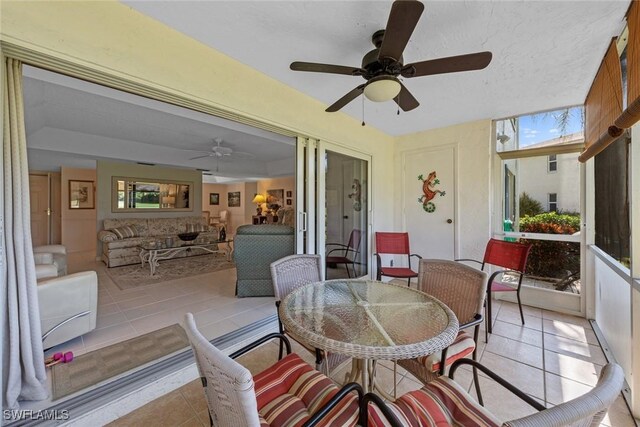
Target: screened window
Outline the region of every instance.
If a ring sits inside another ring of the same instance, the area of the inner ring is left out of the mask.
[[[595,157],[595,245],[625,266],[630,267],[630,231],[629,208],[629,150],[630,138],[623,136]]]
[[[581,294],[580,271],[580,187],[581,177],[578,157],[584,146],[584,120],[583,108],[579,106],[547,112],[505,119],[496,122],[496,151],[502,160],[503,186],[503,211],[502,226],[506,240],[527,242],[532,244],[524,285],[557,291]]]

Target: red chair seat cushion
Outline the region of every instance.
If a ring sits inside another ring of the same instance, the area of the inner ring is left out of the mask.
[[[517,284],[506,284],[503,282],[494,280],[491,284],[491,292],[502,292],[517,291]]]
[[[417,277],[418,273],[406,267],[381,267],[381,275],[384,276],[400,278],[410,278]]]
[[[501,425],[499,421],[478,403],[456,383],[447,377],[442,376],[431,382],[422,389],[406,393],[394,402],[388,404],[391,410],[404,426],[429,427],[434,426],[497,427]],[[377,406],[370,404],[368,410],[369,426],[382,426],[389,425]]]
[[[300,426],[313,414],[337,393],[339,389],[330,379],[310,366],[297,355],[293,353],[282,359],[274,365],[254,377],[258,411],[260,415],[269,426]],[[358,402],[357,395],[351,394],[339,403],[318,425],[323,426],[355,426],[358,419]]]
[[[463,358],[471,354],[474,350],[476,346],[474,339],[471,335],[464,331],[460,331],[452,344],[448,347],[445,366],[448,366],[458,359]],[[417,358],[416,360],[422,365],[433,372],[439,371],[440,367],[442,352],[438,352],[430,355]]]

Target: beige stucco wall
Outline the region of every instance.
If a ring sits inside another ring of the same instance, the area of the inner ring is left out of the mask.
[[[466,258],[482,258],[487,241],[491,236],[491,225],[490,221],[492,208],[491,183],[491,153],[492,147],[491,120],[482,120],[403,136],[398,138],[395,162],[398,171],[402,152],[451,146],[455,148],[456,214],[454,222],[455,230],[455,256]],[[415,188],[403,188],[401,174],[397,173],[394,177],[396,195],[404,194],[411,199],[415,198]],[[401,229],[402,221],[401,207],[396,203],[396,229]],[[422,238],[429,239],[429,230],[425,227]]]
[[[393,138],[342,113],[327,114],[325,105],[182,34],[117,2],[2,2],[0,33],[3,41],[47,54],[55,58],[137,82],[173,94],[177,94],[263,122],[271,123],[297,133],[346,146],[373,156],[372,200],[393,193],[393,165],[376,159],[389,159],[393,157]],[[378,210],[374,220],[383,228],[392,226],[393,205],[388,202],[373,207]]]
[[[96,170],[92,169],[62,168],[61,170],[61,243],[66,247],[68,255],[68,262],[72,265],[77,265],[92,261],[96,255],[97,240],[95,236],[96,219],[98,210],[97,209],[100,198],[94,188],[95,202],[95,209],[69,209],[69,180],[91,181],[96,182]]]

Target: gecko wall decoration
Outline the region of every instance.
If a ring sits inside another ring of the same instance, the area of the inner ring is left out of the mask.
[[[444,191],[434,189],[435,185],[441,184],[436,175],[436,171],[432,171],[425,180],[424,177],[421,173],[417,179],[423,182],[422,188],[423,194],[418,200],[419,203],[422,203],[424,210],[429,213],[433,213],[436,209],[435,205],[432,201],[438,193],[441,197],[445,196],[446,192]]]
[[[361,184],[359,180],[358,179],[354,179],[352,186],[353,193],[349,194],[348,193],[348,197],[353,200],[353,207],[355,211],[360,211],[361,209]]]

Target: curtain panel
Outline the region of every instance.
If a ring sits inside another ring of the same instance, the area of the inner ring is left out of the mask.
[[[3,74],[3,191],[4,201],[3,210],[4,226],[2,262],[4,266],[2,321],[3,328],[2,341],[2,374],[3,408],[15,409],[19,407],[18,400],[41,400],[47,398],[46,378],[37,295],[35,268],[30,231],[30,208],[27,154],[22,85],[22,63],[12,58],[5,58]]]

